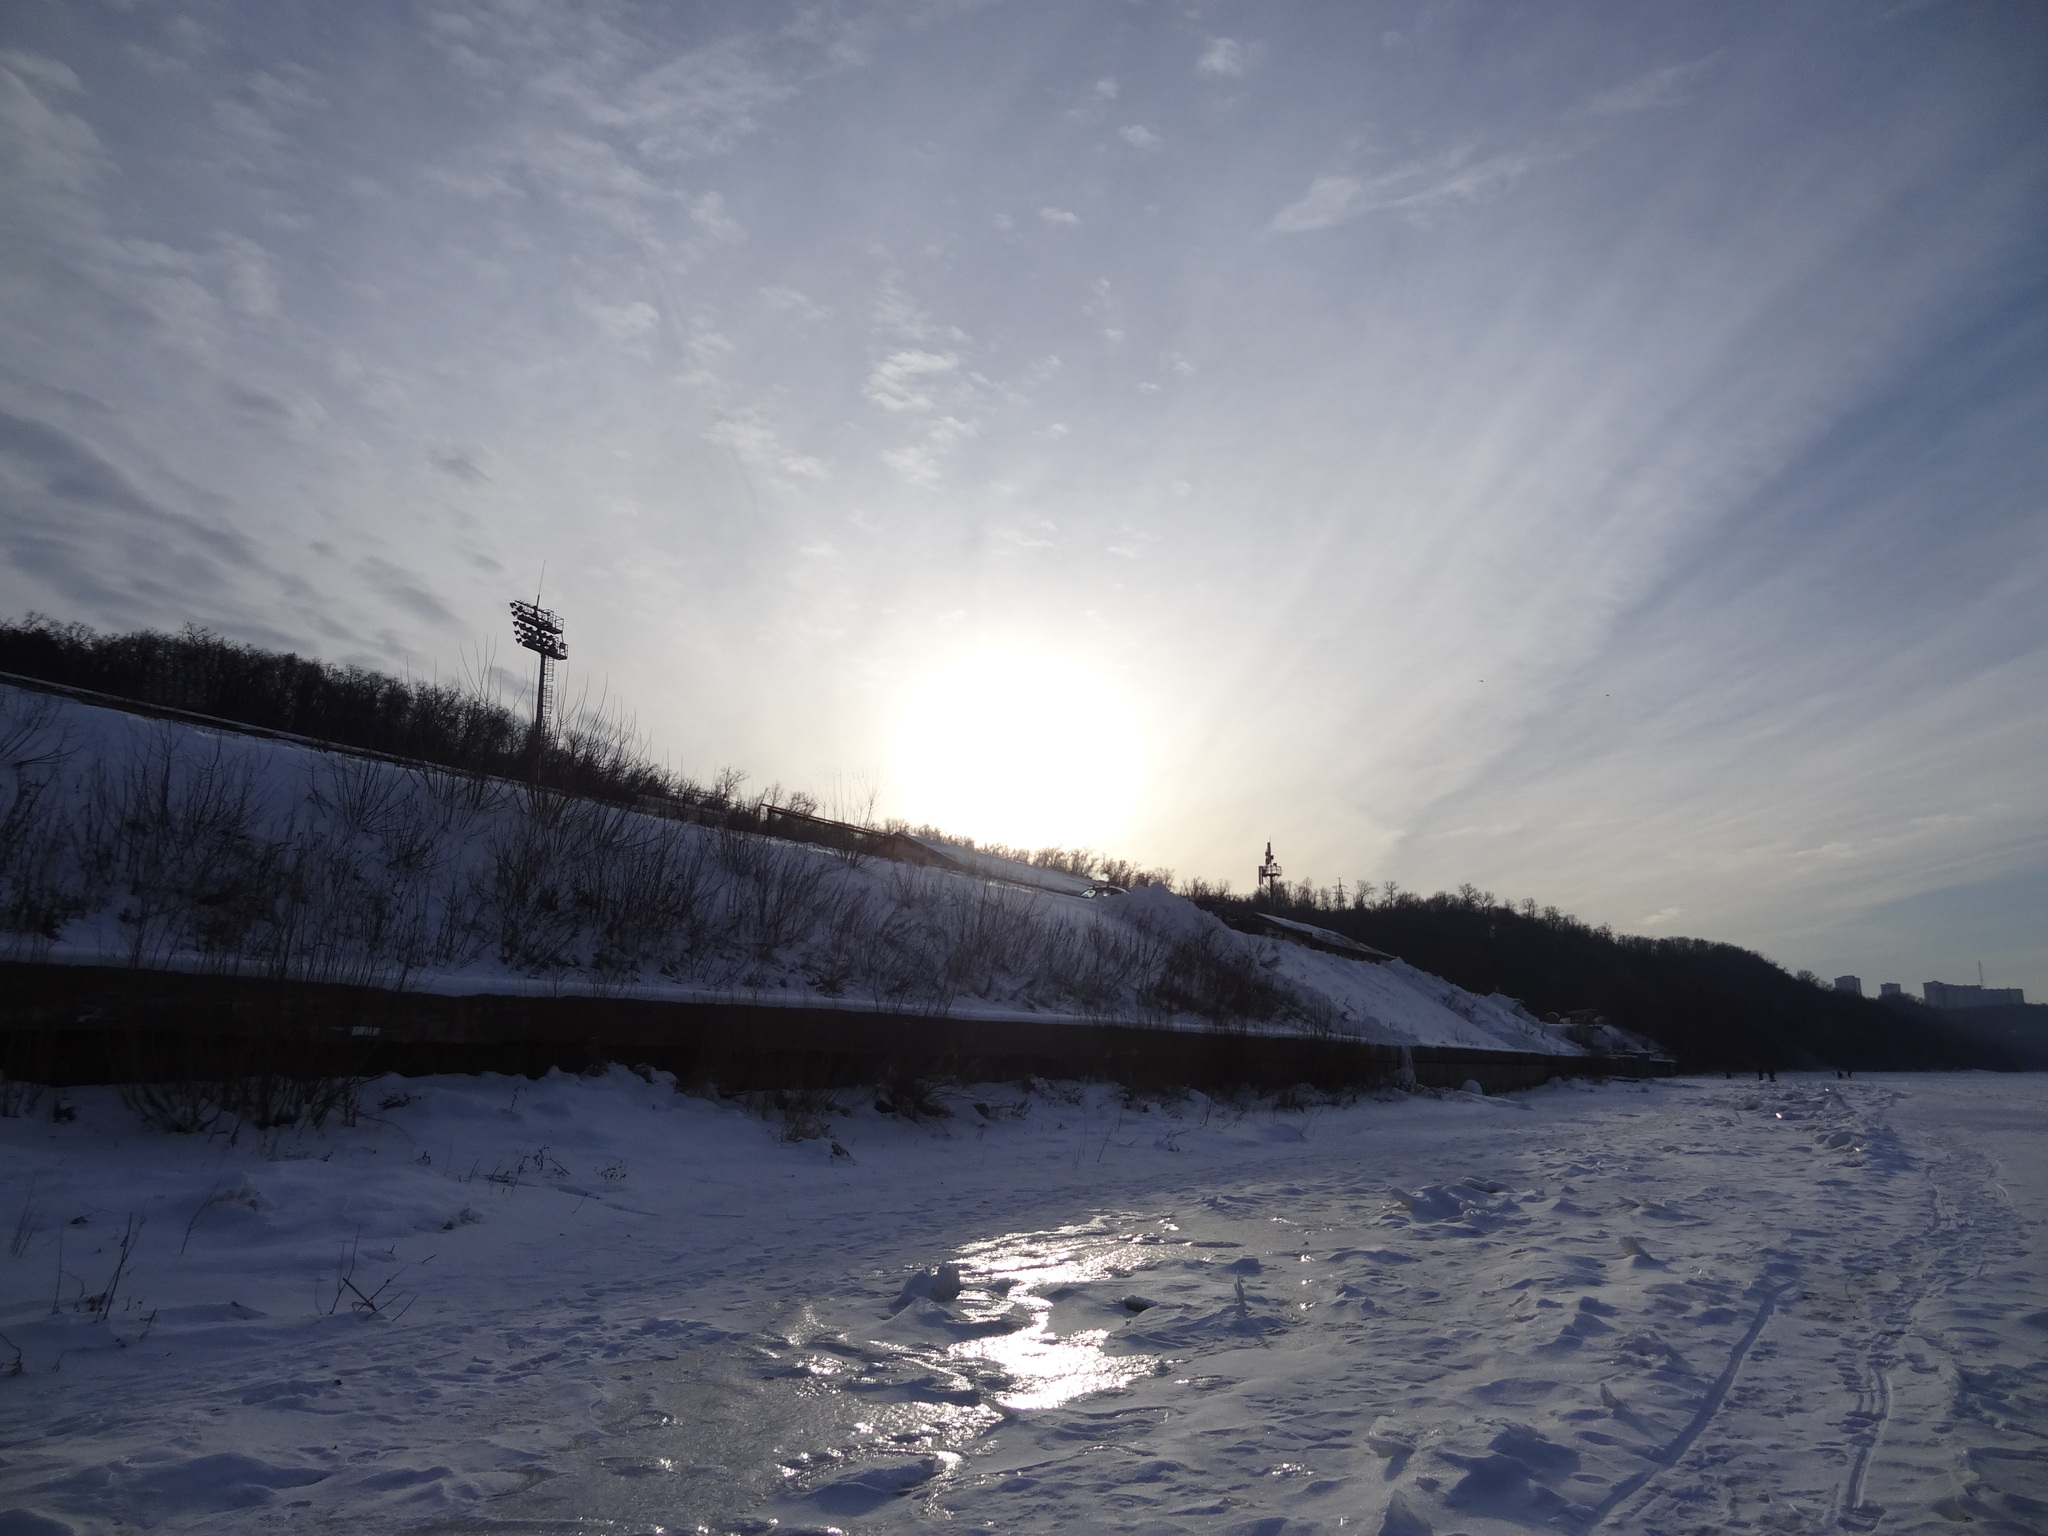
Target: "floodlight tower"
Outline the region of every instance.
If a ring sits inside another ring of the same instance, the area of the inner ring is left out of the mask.
[[[537,764],[544,746],[550,697],[551,663],[567,659],[562,624],[557,614],[538,606],[538,591],[534,602],[514,600],[510,605],[517,644],[539,655],[539,669],[532,731],[528,750]]]
[[[1256,889],[1267,901],[1269,905],[1276,905],[1283,870],[1275,858],[1270,841],[1266,846],[1264,859],[1256,872]]]

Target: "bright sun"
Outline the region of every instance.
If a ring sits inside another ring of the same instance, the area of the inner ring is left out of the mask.
[[[1106,846],[1125,833],[1143,776],[1138,732],[1131,712],[1102,678],[1082,665],[1046,655],[999,652],[964,656],[915,685],[907,697],[896,740],[894,774],[907,818],[959,834],[1024,848]]]

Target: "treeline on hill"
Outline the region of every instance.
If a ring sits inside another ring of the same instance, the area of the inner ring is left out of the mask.
[[[1895,1006],[1836,992],[1808,973],[1792,974],[1755,952],[1711,940],[1617,934],[1531,901],[1511,905],[1470,886],[1425,897],[1389,886],[1379,895],[1366,886],[1343,901],[1332,891],[1289,886],[1258,908],[1342,932],[1477,993],[1507,993],[1540,1015],[1588,1010],[1658,1042],[1686,1071],[1917,1070],[2013,1066],[2008,1053],[1993,1042],[1967,1035],[1934,1010]],[[1203,905],[1252,908],[1251,900],[1197,893]]]
[[[33,613],[24,622],[0,621],[0,671],[447,768],[509,778],[543,778],[553,789],[626,804],[641,795],[689,795],[698,788],[641,758],[628,730],[583,711],[554,736],[538,764],[529,753],[530,723],[477,685],[464,686],[405,679],[238,643],[189,624],[178,634],[150,631],[103,635],[82,624],[62,624]]]

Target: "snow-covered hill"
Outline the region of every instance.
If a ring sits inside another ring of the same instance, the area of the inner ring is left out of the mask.
[[[504,783],[126,713],[0,686],[0,943],[13,958],[239,971],[457,993],[522,990],[791,1003],[987,1018],[1065,1018],[1316,1033],[1385,1043],[1577,1054],[1580,1048],[1507,998],[1477,996],[1399,962],[1377,965],[1234,931],[1161,886],[1094,898],[1006,877],[999,860],[967,871],[919,867],[677,821]]]

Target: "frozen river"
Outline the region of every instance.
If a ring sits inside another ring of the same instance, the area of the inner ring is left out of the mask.
[[[1111,1090],[983,1088],[941,1096],[950,1117],[909,1121],[847,1096],[820,1112],[830,1138],[781,1141],[781,1123],[615,1072],[601,1080],[440,1079],[375,1085],[368,1121],[315,1134],[204,1140],[142,1131],[109,1091],[76,1095],[76,1120],[0,1119],[11,1246],[0,1326],[23,1364],[0,1390],[0,1536],[123,1529],[575,1532],[888,1530],[1382,1532],[2048,1531],[2048,1078],[1983,1075],[1559,1086],[1507,1099],[1405,1097],[1303,1109],[1124,1101]]]

